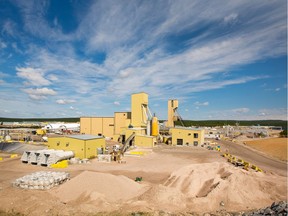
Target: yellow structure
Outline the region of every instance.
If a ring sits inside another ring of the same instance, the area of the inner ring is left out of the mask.
[[[147,127],[148,121],[149,112],[148,105],[148,94],[143,92],[141,93],[132,94],[131,99],[131,123],[133,127]]]
[[[63,160],[61,161],[60,161],[56,163],[51,165],[50,167],[53,168],[64,168],[68,167],[68,160]]]
[[[153,148],[157,142],[156,137],[152,136],[142,135],[136,135],[135,138],[135,146],[143,148]]]
[[[112,117],[81,117],[80,120],[80,133],[82,134],[86,134],[102,136],[103,135],[108,137],[112,137],[114,133],[114,118]]]
[[[121,131],[121,128],[127,128],[131,123],[131,112],[115,112],[114,115],[114,135],[120,135]]]
[[[18,157],[18,154],[12,154],[11,153],[10,158],[14,158]]]
[[[48,142],[48,148],[51,149],[70,151],[74,152],[75,156],[81,159],[86,158],[92,158],[98,155],[98,149],[105,149],[105,145],[106,145],[104,137],[97,136],[93,135],[69,135],[71,136],[61,137],[49,137]]]
[[[184,128],[180,127],[178,128],[172,128],[170,129],[170,133],[172,136],[172,145],[185,145],[196,146],[200,145],[204,143],[204,130],[202,129]]]
[[[151,132],[151,136],[158,136],[159,134],[159,126],[158,119],[155,115],[152,119],[152,124],[151,122],[152,127]]]
[[[129,145],[134,145],[144,147],[149,147],[154,146],[155,142],[156,142],[154,136],[157,136],[159,134],[159,130],[158,121],[156,117],[153,118],[151,123],[152,116],[149,110],[148,105],[148,94],[143,92],[139,93],[133,94],[131,96],[131,112],[115,112],[113,117],[80,117],[80,133],[83,134],[95,135],[109,137],[113,138],[113,140],[121,142],[124,144],[126,141],[129,142]],[[138,135],[136,136],[133,138],[134,135]]]
[[[37,129],[36,132],[37,135],[45,135],[46,134],[46,130],[44,129]]]
[[[166,127],[172,127],[170,128],[174,127],[174,121],[176,121],[177,120],[176,111],[178,107],[178,100],[174,100],[176,99],[172,100],[168,100],[168,115]]]
[[[129,112],[115,112],[113,117],[81,117],[80,120],[80,133],[83,134],[95,135],[109,137],[115,137],[115,135],[120,135],[121,128],[126,127],[128,127],[131,122],[131,113]]]

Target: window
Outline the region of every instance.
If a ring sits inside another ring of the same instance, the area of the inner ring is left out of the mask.
[[[198,138],[198,133],[194,133],[194,138]]]
[[[191,136],[191,133],[188,133],[188,136]]]
[[[57,146],[61,145],[60,144],[59,140],[57,143]]]
[[[194,146],[198,146],[198,141],[194,141],[193,145],[194,143]]]
[[[177,145],[183,145],[183,139],[177,139]]]
[[[67,148],[69,146],[69,142],[67,142],[66,145]]]

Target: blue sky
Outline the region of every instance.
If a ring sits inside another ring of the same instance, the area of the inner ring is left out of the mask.
[[[167,119],[167,99],[179,99],[179,112],[184,119],[200,120],[205,119],[233,119],[237,120],[262,119],[287,119],[287,0],[257,0],[253,1],[237,0],[202,1],[184,0],[122,0],[118,1],[114,0],[53,0],[49,1],[39,0],[0,0],[0,117],[68,117],[91,116],[113,116],[114,111],[130,111],[130,93],[145,92],[149,93],[149,108],[161,119]]]

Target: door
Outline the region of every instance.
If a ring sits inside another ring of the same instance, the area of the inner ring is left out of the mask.
[[[183,139],[177,139],[177,145],[183,145]]]

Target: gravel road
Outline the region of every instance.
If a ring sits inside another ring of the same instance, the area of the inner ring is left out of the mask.
[[[246,146],[243,144],[237,144],[229,141],[219,140],[220,141],[216,141],[221,145],[221,150],[225,152],[228,149],[229,153],[235,156],[254,164],[259,167],[265,171],[270,171],[278,174],[283,176],[287,176],[287,163],[273,158],[271,158],[263,153]]]

